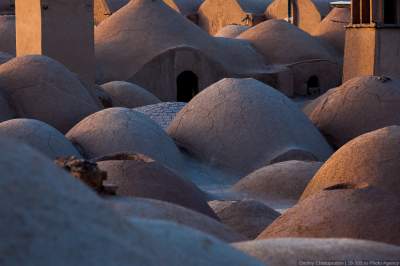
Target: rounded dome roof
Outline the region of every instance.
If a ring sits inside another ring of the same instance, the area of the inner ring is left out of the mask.
[[[44,122],[54,127],[64,133],[84,117],[99,110],[100,108],[94,98],[87,89],[82,84],[75,74],[71,72],[61,64],[50,58],[43,56],[29,56],[17,57],[5,63],[0,65],[0,87],[9,103],[14,109],[18,117],[27,118],[33,118]]]
[[[11,138],[25,143],[31,146],[50,158],[53,159],[60,157],[74,156],[79,158],[81,156],[74,146],[57,130],[45,123],[34,119],[13,119],[0,123],[0,137]]]
[[[146,115],[158,124],[164,129],[168,128],[168,127],[179,111],[181,111],[186,104],[185,102],[161,102],[163,103],[154,104],[136,108],[134,108],[134,111],[137,111],[142,113]]]
[[[305,155],[322,160],[326,159],[331,153],[331,149],[315,127],[290,99],[271,87],[253,79],[223,79],[204,90],[192,99],[177,115],[167,130],[169,134],[181,146],[197,157],[212,164],[218,165],[243,175],[271,163],[281,160],[297,159]]]
[[[400,222],[400,203],[398,195],[385,191],[373,188],[353,188],[331,187],[317,193],[301,201],[296,205],[285,212],[259,235],[257,239],[292,237],[338,238],[351,238],[377,241],[396,245],[400,245],[400,231],[397,229]]]
[[[82,266],[109,265],[114,265],[117,261],[119,266],[138,265],[158,266],[162,262],[168,265],[200,266],[205,264],[214,266],[227,265],[237,266],[241,265],[262,266],[261,262],[242,253],[210,236],[184,226],[165,222],[140,219],[128,221],[118,215],[107,207],[103,200],[88,188],[58,167],[50,160],[26,145],[0,139],[0,172],[9,174],[0,177],[0,234],[2,238],[0,242],[0,253],[9,255],[1,257],[4,265],[27,265],[32,264],[46,266],[58,265],[63,266],[71,265]]]
[[[301,198],[302,200],[324,189],[337,186],[350,187],[357,187],[372,186],[399,194],[400,188],[400,158],[398,154],[400,147],[400,126],[392,126],[367,133],[358,137],[346,144],[331,156],[318,171],[308,185]]]
[[[120,214],[130,219],[140,218],[162,220],[170,221],[193,228],[213,236],[221,240],[228,242],[234,242],[247,240],[247,238],[239,234],[229,227],[208,216],[193,210],[168,202],[153,199],[135,197],[127,198],[109,201],[110,206]]]
[[[139,159],[127,160],[105,160],[97,161],[99,168],[107,173],[107,182],[117,186],[116,195],[121,196],[151,198],[174,203],[191,209],[207,215],[216,219],[216,216],[207,204],[206,198],[206,194],[191,182],[181,177],[176,173],[163,165],[144,155]]]
[[[261,23],[249,29],[238,36],[237,38],[246,40],[251,42],[256,49],[264,56],[266,62],[273,64],[288,64],[306,60],[319,59],[334,60],[327,49],[316,39],[307,33],[295,26],[283,20],[272,19]]]
[[[305,107],[305,111],[310,119],[328,139],[334,146],[339,147],[354,138],[364,133],[384,127],[393,125],[400,124],[400,81],[386,77],[368,76],[364,76],[354,78],[346,82],[339,87],[330,90],[329,93],[321,96]]]
[[[183,15],[189,15],[197,12],[197,11],[200,6],[204,1],[205,0],[163,0],[166,4],[175,10]]]
[[[217,37],[231,38],[235,38],[242,33],[250,28],[249,26],[239,25],[227,25],[218,31],[214,36]]]
[[[278,217],[281,214],[259,201],[248,199],[243,200],[227,201],[212,201],[208,203],[215,212],[221,221],[223,223],[232,228],[237,232],[251,239],[253,239]]]
[[[276,239],[258,240],[238,243],[233,244],[234,247],[248,254],[261,260],[269,266],[292,266],[300,263],[299,262],[308,259],[315,261],[371,261],[394,260],[398,259],[398,254],[400,254],[400,247],[372,241],[351,239],[331,238],[324,239],[312,238],[280,238]]]
[[[102,89],[111,97],[113,106],[116,107],[120,107],[133,108],[153,104],[159,103],[161,101],[157,97],[145,89],[135,84],[129,82],[121,81],[113,81],[101,85]]]
[[[96,57],[97,63],[97,79],[104,82],[114,80],[128,80],[146,64],[156,57],[173,48],[190,47],[200,51],[209,58],[216,61],[227,70],[236,73],[248,73],[254,70],[264,70],[268,67],[262,62],[259,54],[255,51],[248,42],[232,41],[227,44],[209,35],[191,22],[170,8],[161,0],[136,0],[130,2],[109,18],[102,22],[95,30]]]
[[[268,203],[272,207],[277,207],[282,208],[281,204],[290,206],[295,204],[298,200],[309,182],[321,166],[322,162],[290,161],[285,161],[278,163],[272,164],[261,168],[244,177],[232,187],[232,191],[240,193],[252,198],[256,198]]]
[[[119,152],[142,153],[174,169],[180,169],[182,161],[181,154],[172,139],[153,121],[144,114],[125,108],[109,108],[93,114],[85,118],[70,130],[67,134],[67,138],[81,146],[81,147],[89,158],[97,157]]]

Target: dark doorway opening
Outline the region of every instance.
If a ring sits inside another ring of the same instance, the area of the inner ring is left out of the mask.
[[[199,92],[198,79],[197,75],[195,74],[191,71],[185,71],[178,75],[176,82],[177,82],[177,101],[182,102],[188,102]]]
[[[307,82],[307,94],[310,95],[319,95],[320,93],[320,83],[318,77],[314,75],[309,78]]]

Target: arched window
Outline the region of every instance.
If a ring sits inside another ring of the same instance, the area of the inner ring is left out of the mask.
[[[177,101],[182,102],[188,102],[199,92],[198,79],[197,75],[191,71],[185,71],[178,75],[176,82],[177,84]]]

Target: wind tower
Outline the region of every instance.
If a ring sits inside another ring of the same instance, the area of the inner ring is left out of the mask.
[[[351,24],[346,27],[346,38],[343,75],[343,82],[357,76],[368,75],[386,75],[400,78],[400,0],[352,0],[351,9]]]
[[[93,6],[93,0],[15,0],[16,24],[16,44],[17,56],[30,55],[35,54],[48,56],[62,63],[73,72],[77,73],[79,76],[89,82],[94,82],[95,72],[94,37]]]

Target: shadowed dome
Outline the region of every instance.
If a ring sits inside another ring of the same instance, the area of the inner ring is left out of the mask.
[[[104,82],[115,80],[127,80],[135,74],[147,63],[158,56],[173,48],[189,47],[199,51],[211,60],[219,64],[229,72],[240,73],[250,73],[256,70],[265,70],[265,65],[249,44],[241,42],[230,42],[231,49],[226,49],[226,45],[212,37],[169,7],[161,0],[136,0],[129,3],[108,19],[99,25],[95,31],[96,54],[98,75],[97,79]]]
[[[168,128],[168,133],[181,146],[195,156],[212,164],[218,165],[243,175],[274,162],[295,159],[314,159],[325,160],[331,153],[331,149],[318,131],[292,101],[274,89],[258,81],[251,79],[223,79],[204,90],[194,98],[181,110]]]
[[[227,25],[218,31],[214,36],[217,37],[231,38],[235,38],[242,33],[250,28],[249,26],[239,25]]]
[[[26,56],[14,58],[6,63],[0,65],[0,87],[9,103],[13,108],[17,116],[23,118],[33,118],[44,122],[54,127],[63,133],[67,131],[83,118],[101,109],[95,99],[87,88],[85,88],[75,74],[71,72],[61,64],[46,56],[34,56]]]
[[[102,159],[97,161],[99,168],[107,173],[107,181],[113,185],[117,186],[116,193],[119,196],[151,198],[174,203],[186,207],[214,218],[218,218],[208,205],[206,201],[206,194],[195,185],[188,180],[184,179],[175,172],[149,157],[143,155],[139,155],[129,160]]]
[[[235,230],[237,232],[251,239],[255,239],[262,231],[276,219],[279,217],[280,213],[269,207],[261,202],[255,200],[245,199],[244,200],[224,201],[219,201],[217,200],[209,202],[210,205],[221,221],[221,222]]]
[[[378,242],[352,239],[328,238],[330,239],[304,238],[282,238],[278,239],[274,239],[250,241],[232,244],[234,247],[250,255],[259,259],[269,266],[291,266],[296,265],[301,261],[366,261],[389,261],[398,259],[400,252],[400,247],[386,244]]]
[[[238,36],[237,38],[250,41],[254,46],[264,57],[266,62],[278,64],[288,64],[306,60],[319,59],[334,60],[326,49],[318,40],[286,21],[272,19],[261,23],[249,29]]]
[[[330,143],[336,147],[340,147],[352,139],[364,133],[387,126],[400,124],[400,81],[386,77],[368,76],[354,78],[346,82],[339,87],[331,90],[326,94],[319,97],[304,108],[305,112],[310,119],[327,138]]]
[[[142,153],[176,170],[181,168],[182,160],[180,152],[170,137],[152,120],[143,114],[126,108],[109,108],[89,116],[84,119],[71,129],[67,134],[67,138],[76,143],[82,148],[86,156],[90,158],[98,157],[113,153],[125,152],[130,153]]]
[[[40,121],[32,119],[13,119],[0,123],[0,138],[11,138],[27,144],[39,151],[51,159],[55,159],[59,157],[74,156],[79,158],[81,156],[74,146],[60,132],[49,125]]]
[[[229,227],[208,216],[184,207],[171,203],[163,201],[152,199],[133,197],[135,198],[125,198],[113,200],[109,202],[110,206],[122,215],[129,219],[141,218],[148,219],[153,219],[170,221],[193,228],[213,236],[223,241],[230,242],[245,241],[247,238],[239,234]]]
[[[286,161],[266,166],[255,171],[244,177],[232,187],[232,191],[240,193],[248,197],[255,198],[267,202],[272,207],[282,207],[278,205],[292,206],[297,202],[309,182],[321,166],[323,162],[290,161]]]
[[[0,254],[8,254],[1,257],[3,265],[21,265],[62,266],[73,265],[80,266],[113,265],[117,264],[121,266],[137,265],[160,266],[160,261],[168,265],[200,266],[205,264],[214,266],[227,265],[240,266],[244,265],[259,266],[264,264],[240,252],[210,236],[184,226],[166,222],[140,219],[128,221],[109,209],[105,203],[88,188],[59,168],[50,160],[28,146],[0,139],[0,172],[9,174],[0,177],[0,233],[2,240],[0,244]]]
[[[358,137],[346,144],[331,156],[324,164],[309,183],[301,198],[303,200],[320,191],[329,188],[342,187],[346,188],[371,186],[395,193],[399,194],[400,190],[400,157],[398,152],[400,148],[400,126],[392,126],[367,133]]]
[[[102,89],[111,97],[112,101],[113,107],[120,107],[133,108],[153,104],[159,103],[161,101],[155,96],[149,92],[145,89],[135,84],[129,82],[121,81],[113,81],[101,85]]]
[[[400,203],[398,195],[385,191],[373,188],[365,188],[343,187],[338,186],[325,189],[301,201],[296,205],[284,213],[260,234],[257,239],[292,237],[338,238],[351,238],[377,241],[396,245],[400,245],[400,231],[397,229],[400,222]]]

